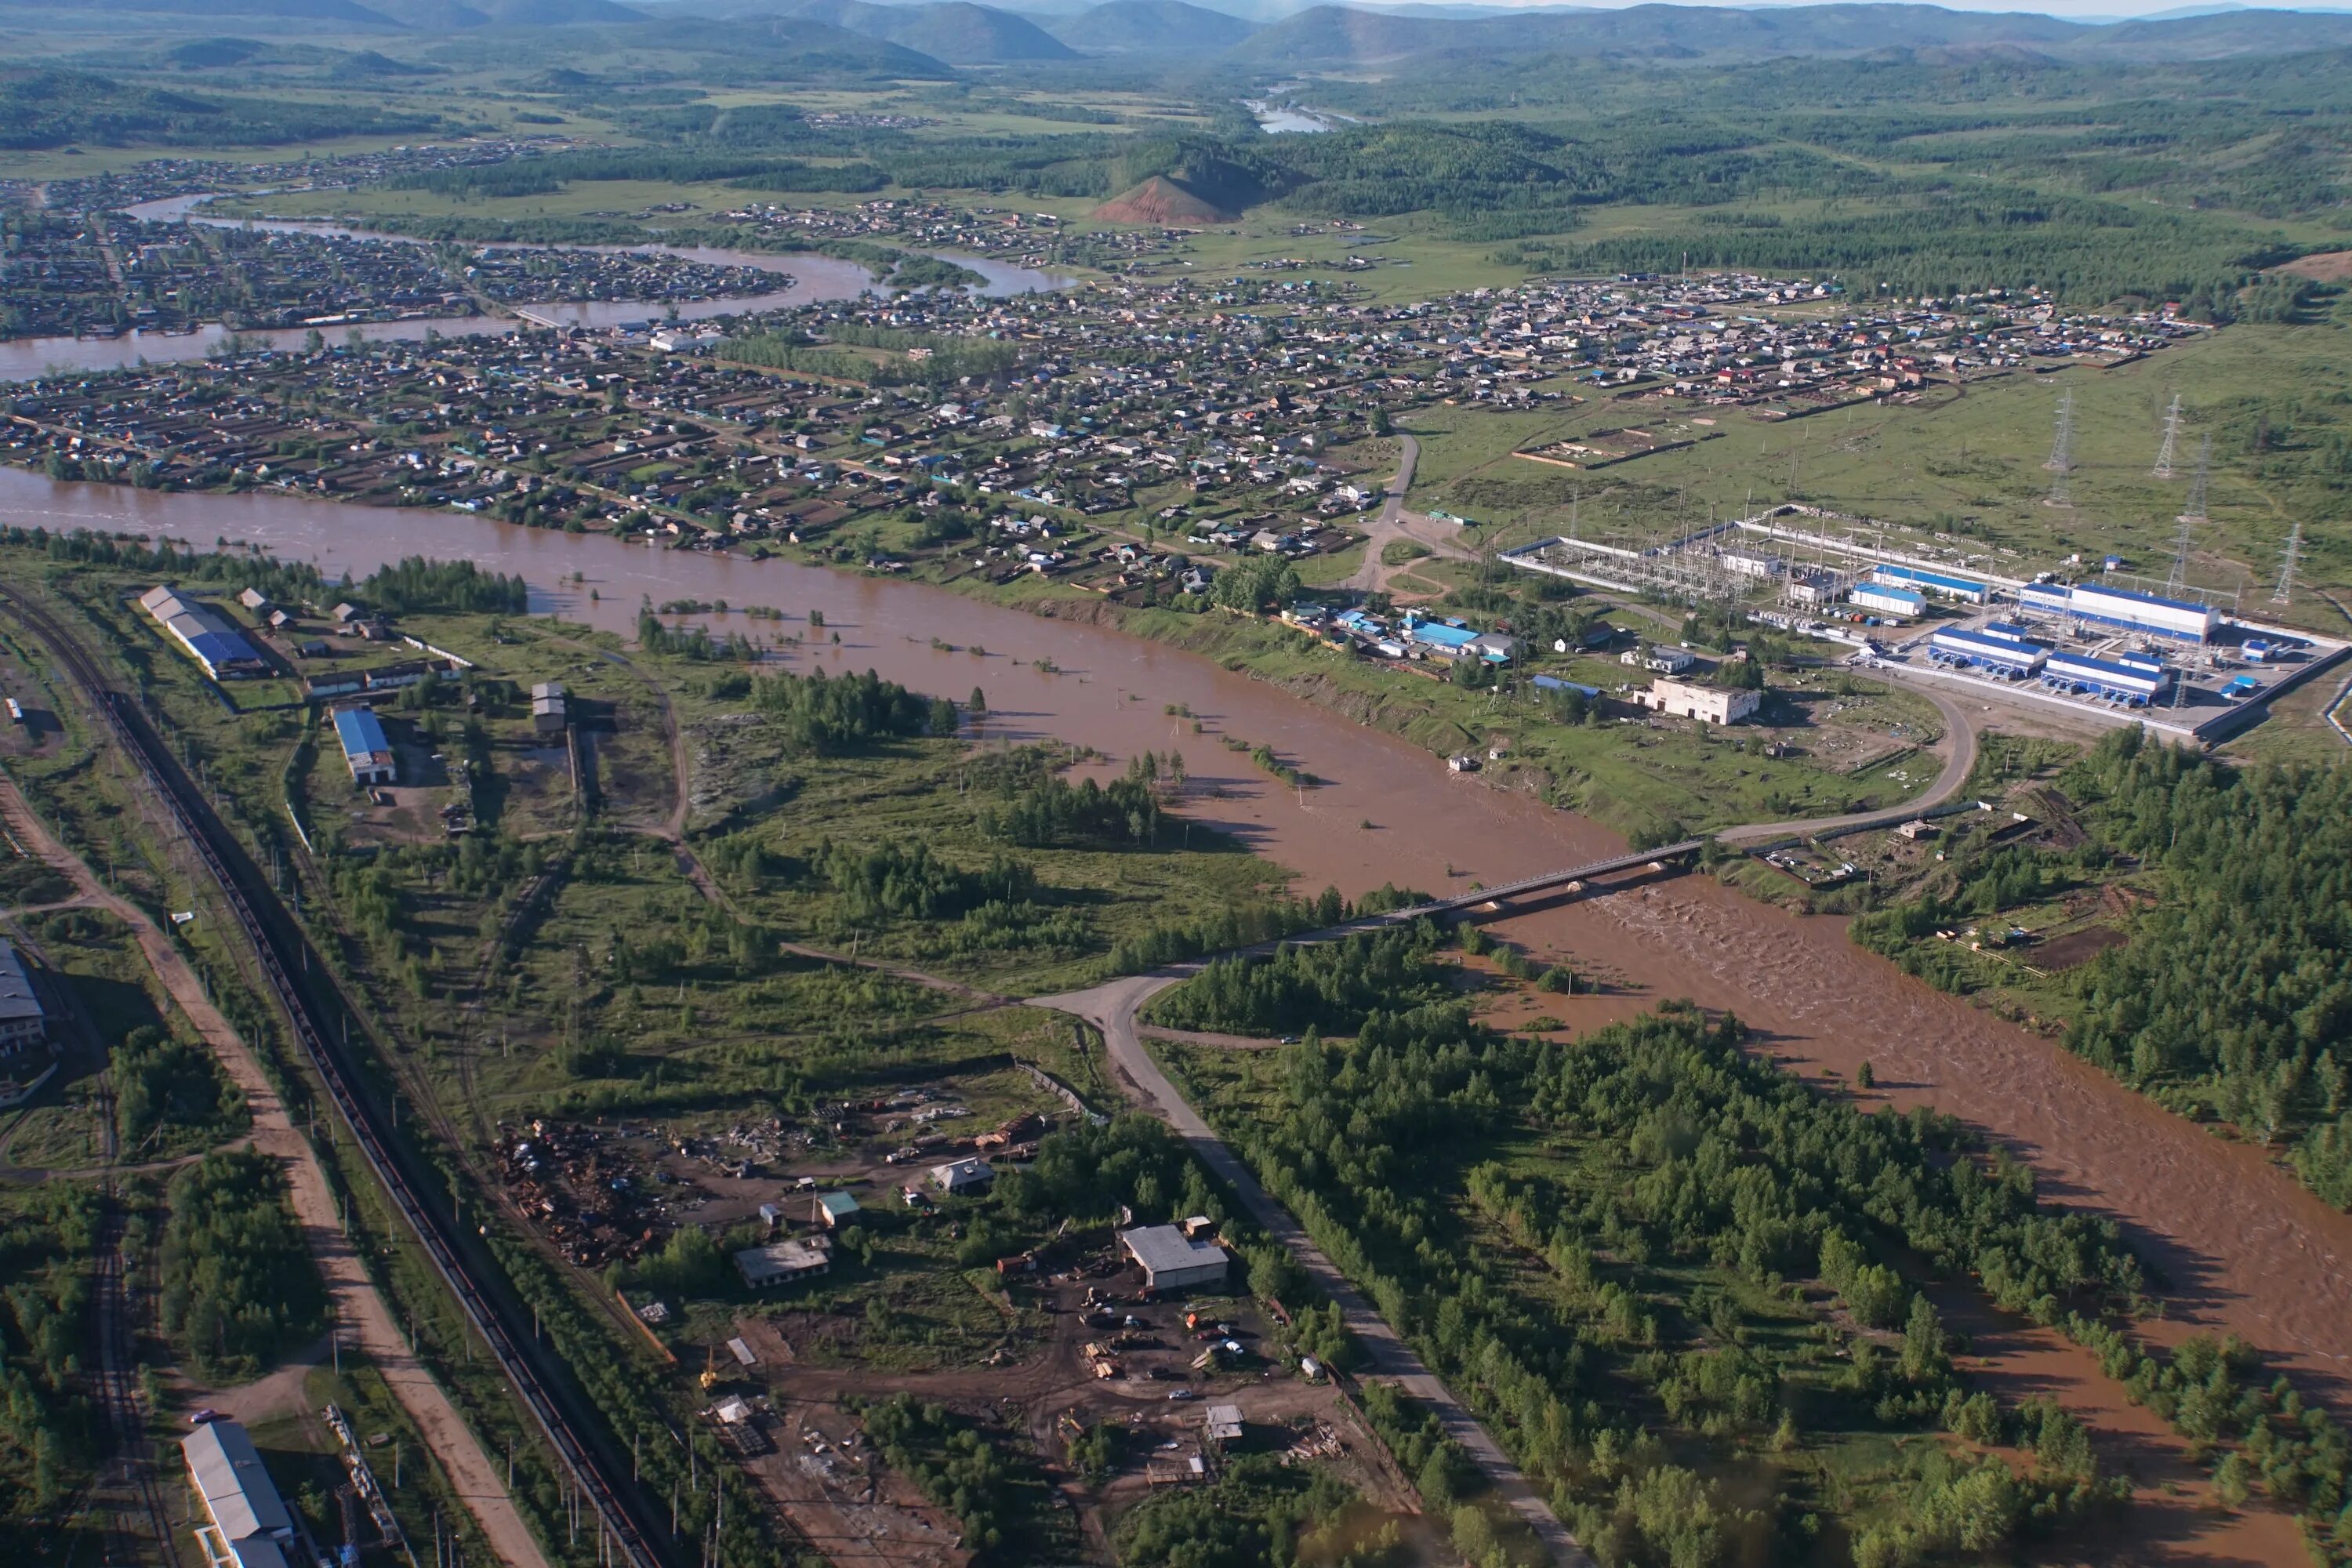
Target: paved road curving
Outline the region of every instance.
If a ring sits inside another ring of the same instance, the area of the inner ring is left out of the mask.
[[[1294,1257],[1340,1310],[1347,1326],[1366,1351],[1371,1374],[1394,1382],[1402,1392],[1435,1411],[1447,1433],[1471,1456],[1496,1491],[1543,1542],[1553,1562],[1567,1568],[1591,1568],[1591,1560],[1562,1521],[1474,1415],[1335,1266],[1151,1060],[1138,1034],[1137,1013],[1152,995],[1186,977],[1198,966],[1182,966],[1156,973],[1120,978],[1086,991],[1034,999],[1031,1005],[1074,1014],[1102,1029],[1108,1054],[1130,1095],[1171,1124],[1208,1167],[1235,1190],[1256,1221]]]
[[[1723,830],[1715,837],[1727,845],[1832,831],[1895,825],[1916,817],[1923,811],[1946,803],[1959,793],[1975,768],[1979,743],[1974,723],[1956,700],[1943,692],[1909,688],[1933,703],[1947,724],[1948,754],[1942,771],[1926,793],[1895,807],[1823,818],[1739,826]]]

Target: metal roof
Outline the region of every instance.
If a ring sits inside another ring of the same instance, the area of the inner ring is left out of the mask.
[[[45,1018],[45,1012],[20,957],[10,942],[0,937],[0,1021],[39,1020]]]
[[[391,749],[380,721],[372,710],[362,708],[339,710],[335,714],[335,725],[347,757],[365,757],[375,752],[388,752]]]
[[[1155,1276],[1204,1267],[1224,1268],[1230,1266],[1231,1257],[1220,1245],[1189,1239],[1178,1226],[1167,1225],[1132,1228],[1119,1233],[1118,1239],[1150,1275]]]
[[[257,1537],[284,1538],[291,1534],[294,1523],[247,1433],[236,1422],[222,1419],[201,1426],[182,1443],[192,1480],[225,1539],[233,1543]]]

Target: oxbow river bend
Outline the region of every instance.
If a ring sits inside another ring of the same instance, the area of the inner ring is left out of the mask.
[[[777,274],[778,285],[772,291],[676,302],[676,319],[688,321],[751,313],[857,297],[876,288],[872,272],[857,263],[812,253],[782,254],[705,247],[583,247],[502,244],[488,248],[662,253],[705,264],[758,269]],[[0,382],[28,381],[63,374],[204,359],[232,334],[216,323],[186,333],[131,331],[114,338],[49,337],[0,341]],[[665,300],[552,301],[523,305],[537,324],[596,329],[667,317],[674,307]],[[358,328],[369,341],[417,340],[433,331],[446,337],[499,335],[532,324],[500,316],[479,315],[367,322]],[[929,252],[981,274],[977,292],[999,296],[1064,289],[1074,281],[1066,274],[1024,268],[991,258]],[[247,220],[200,216],[200,207],[210,196],[164,198],[122,209],[131,216],[151,221],[189,221],[243,227]],[[418,243],[415,238],[322,222],[257,219],[250,226],[260,230]],[[302,346],[309,328],[238,331],[238,342],[290,350]],[[345,328],[324,329],[339,342]]]
[[[531,584],[531,608],[629,636],[641,601],[682,598],[778,607],[793,631],[815,609],[844,640],[774,654],[788,668],[877,671],[913,689],[961,698],[977,684],[986,691],[990,737],[1094,745],[1117,766],[1141,749],[1181,750],[1198,795],[1184,809],[1298,873],[1300,888],[1357,894],[1383,883],[1455,891],[1622,850],[1597,825],[1448,773],[1439,759],[1196,657],[1092,625],[1035,616],[921,584],[518,527],[452,512],[373,510],[285,495],[159,493],[79,483],[0,468],[0,521],[135,531],[210,549],[221,538],[357,576],[406,554],[467,559]],[[1881,1101],[1953,1112],[2033,1163],[2050,1197],[2116,1218],[2171,1286],[2158,1338],[2225,1328],[2286,1359],[2307,1386],[2341,1409],[2352,1406],[2352,1217],[2329,1209],[2261,1157],[2168,1115],[2056,1047],[1916,983],[1847,942],[1842,921],[1796,916],[1750,901],[1703,876],[1680,876],[1507,920],[1505,933],[1618,983],[1599,997],[1546,998],[1546,1007],[1579,1030],[1675,995],[1737,1014],[1790,1068],[1814,1075],[1872,1062]],[[2021,1394],[2058,1385],[2126,1430],[2154,1420],[2124,1405],[2079,1353],[2031,1331],[2010,1334]],[[1220,743],[1224,734],[1267,744],[1327,784],[1300,794],[1272,781]],[[711,626],[760,637],[773,624],[716,615]],[[1174,703],[1204,721],[1205,735],[1165,713]],[[2266,1544],[2237,1539],[2235,1550],[2271,1559]]]

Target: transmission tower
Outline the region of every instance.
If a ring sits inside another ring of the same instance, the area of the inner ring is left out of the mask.
[[[2053,474],[2048,502],[2051,506],[2071,506],[2068,491],[2068,479],[2073,468],[2071,453],[2074,416],[2074,395],[2071,388],[2062,395],[2057,408],[2055,432],[2051,458],[2043,467]]]
[[[2208,520],[2207,509],[2211,437],[2209,434],[2200,442],[2198,461],[2189,494],[2181,517],[2183,522],[2201,524]]]
[[[2196,520],[2184,512],[2178,518],[2179,527],[2170,569],[2167,582],[2167,595],[2178,595],[2185,588],[2187,563]]]
[[[2289,538],[2284,548],[2281,572],[2271,603],[2284,606],[2289,603],[2301,550],[2301,524],[2298,521],[2292,527]]]
[[[2158,479],[2168,480],[2174,478],[2174,463],[2178,438],[2182,422],[2182,402],[2180,395],[2176,392],[2165,416],[2163,437],[2152,473]]]

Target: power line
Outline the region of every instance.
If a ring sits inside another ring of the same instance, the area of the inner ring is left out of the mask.
[[[2055,430],[2051,458],[2043,466],[2053,475],[2047,504],[2059,507],[2072,506],[2068,489],[2068,479],[2074,467],[2071,453],[2074,406],[2073,391],[2070,387],[2062,395],[2057,407]]]
[[[2302,525],[2299,521],[2293,525],[2288,540],[2284,548],[2281,572],[2271,603],[2283,606],[2289,603],[2301,550]]]
[[[2178,440],[2182,422],[2182,401],[2180,394],[2176,391],[2165,417],[2163,437],[2152,473],[2158,479],[2168,480],[2174,478],[2174,463]]]
[[[2200,524],[2208,521],[2207,512],[2211,437],[2209,434],[2200,442],[2198,461],[2189,495],[2182,514],[2183,521]]]

